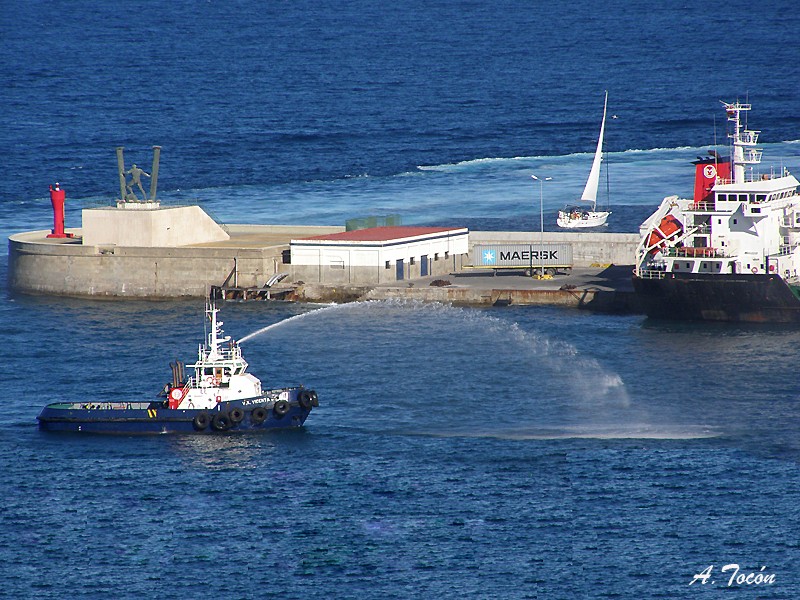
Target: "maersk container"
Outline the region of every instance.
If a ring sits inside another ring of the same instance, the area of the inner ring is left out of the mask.
[[[534,243],[530,244],[476,244],[473,249],[473,268],[490,268],[495,269],[502,268],[549,267],[566,269],[573,267],[572,246],[568,243],[549,243],[543,244]]]

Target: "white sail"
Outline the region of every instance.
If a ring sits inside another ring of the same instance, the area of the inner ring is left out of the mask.
[[[582,201],[590,202],[592,205],[591,211],[595,210],[600,177],[602,158],[604,130],[606,117],[606,112],[608,92],[606,91],[605,96],[603,116],[596,150],[592,166],[585,188],[581,197]]]

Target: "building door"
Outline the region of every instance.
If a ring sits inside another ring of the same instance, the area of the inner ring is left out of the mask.
[[[396,262],[396,279],[399,280],[403,280],[404,278],[404,263],[403,259],[397,259]]]
[[[422,255],[420,259],[420,276],[424,276],[423,277],[428,275],[428,256],[426,255]]]

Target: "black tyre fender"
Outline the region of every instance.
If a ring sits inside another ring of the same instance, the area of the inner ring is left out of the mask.
[[[245,414],[244,409],[237,407],[233,407],[229,412],[229,417],[233,425],[240,423],[244,420]]]
[[[260,425],[265,421],[268,416],[268,411],[264,407],[260,406],[253,409],[251,413],[251,420],[252,424],[256,425]]]
[[[287,414],[290,408],[289,403],[285,400],[279,400],[274,404],[273,409],[274,414],[277,418],[281,418]]]
[[[207,412],[204,411],[199,413],[194,417],[192,422],[193,426],[196,431],[203,431],[210,425],[211,419]]]
[[[319,403],[318,396],[316,392],[312,390],[312,391],[309,392],[312,406],[314,407],[318,407]]]
[[[311,410],[312,404],[311,397],[309,391],[305,390],[301,390],[298,395],[298,402],[301,408],[305,410]]]
[[[225,431],[229,429],[233,424],[229,415],[225,412],[218,412],[213,418],[211,422],[212,428],[218,431]]]

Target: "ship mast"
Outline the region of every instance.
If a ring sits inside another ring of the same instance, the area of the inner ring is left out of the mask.
[[[723,103],[726,110],[728,121],[733,123],[733,133],[729,133],[728,137],[732,140],[733,149],[732,153],[733,183],[740,184],[745,182],[745,166],[758,164],[761,162],[762,150],[756,147],[757,141],[760,131],[746,129],[742,122],[741,113],[751,109],[751,105],[737,102],[733,103]]]

